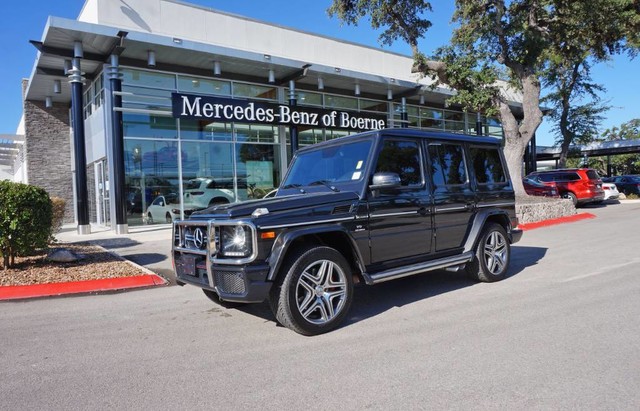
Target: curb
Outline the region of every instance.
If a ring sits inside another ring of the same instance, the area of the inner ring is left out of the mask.
[[[84,293],[111,291],[165,285],[168,283],[163,278],[155,274],[146,274],[135,276],[101,279],[71,282],[12,286],[0,286],[0,300],[13,300],[34,298],[55,296]]]
[[[586,219],[592,219],[597,217],[591,213],[581,213],[575,215],[546,220],[530,223],[520,224],[516,227],[524,231],[555,225],[563,223],[573,222],[580,221]]]

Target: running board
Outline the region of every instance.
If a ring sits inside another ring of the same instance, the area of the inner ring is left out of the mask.
[[[370,275],[363,272],[363,276],[367,285],[371,285],[408,276],[438,269],[461,265],[467,263],[473,259],[474,253],[470,251],[459,255],[439,259],[423,263],[388,270]]]

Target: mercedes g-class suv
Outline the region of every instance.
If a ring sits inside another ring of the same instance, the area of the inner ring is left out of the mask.
[[[386,129],[340,138],[300,149],[295,155],[275,197],[216,206],[192,214],[188,220],[174,222],[172,255],[178,283],[199,286],[209,298],[221,304],[269,302],[277,321],[300,334],[315,335],[334,329],[346,318],[353,299],[353,288],[356,283],[373,284],[437,269],[466,270],[475,280],[490,282],[506,277],[510,259],[510,245],[520,239],[522,232],[516,228],[514,193],[498,139],[402,129]]]

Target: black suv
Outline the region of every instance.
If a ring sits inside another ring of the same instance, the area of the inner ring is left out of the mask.
[[[277,321],[300,334],[313,335],[332,330],[344,320],[352,303],[354,283],[375,284],[436,269],[465,270],[476,280],[491,282],[505,278],[510,260],[510,244],[517,242],[523,233],[516,226],[514,193],[498,139],[399,129],[387,129],[340,138],[304,148],[297,152],[275,197],[217,206],[194,213],[188,220],[175,222],[173,228],[173,262],[179,285],[191,284],[202,288],[207,296],[220,304],[261,302],[268,299]]]

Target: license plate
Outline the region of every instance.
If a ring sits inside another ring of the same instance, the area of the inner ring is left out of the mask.
[[[196,261],[197,255],[187,254],[186,255],[182,255],[181,260],[182,270],[185,275],[193,276],[197,276],[196,265]]]

